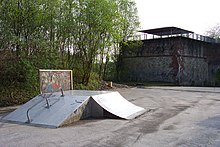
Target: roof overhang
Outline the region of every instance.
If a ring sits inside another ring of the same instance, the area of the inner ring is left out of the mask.
[[[162,28],[151,29],[145,30],[141,30],[138,32],[146,33],[154,35],[162,36],[166,35],[170,35],[185,34],[194,33],[194,32],[186,30],[176,27],[164,27]]]

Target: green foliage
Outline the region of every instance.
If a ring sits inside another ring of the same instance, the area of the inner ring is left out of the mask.
[[[100,88],[101,84],[99,77],[97,73],[92,72],[91,75],[91,77],[90,77],[88,85],[85,85],[81,83],[76,84],[74,88],[74,89],[78,89],[78,90],[82,89],[87,90],[98,90],[96,89]]]
[[[2,75],[0,79],[1,83],[0,86],[0,90],[2,93],[0,99],[0,106],[4,106],[11,105],[20,104],[27,101],[28,99],[39,92],[38,87],[38,78],[37,71],[33,65],[31,65],[31,63],[24,59],[22,60],[17,59],[15,60],[8,61],[4,71],[1,75]]]
[[[117,77],[115,76],[117,76],[115,63],[113,62],[109,62],[108,65],[106,73],[104,79],[106,81],[117,81]]]
[[[123,42],[122,45],[122,50],[127,52],[131,51],[130,52],[138,53],[137,52],[141,47],[142,49],[143,42],[138,40],[139,41],[135,41]]]
[[[216,79],[219,84],[220,82],[220,68],[218,68],[216,72]]]
[[[139,25],[135,3],[131,0],[50,0],[0,0],[0,61],[0,69],[1,67],[0,76],[1,82],[0,91],[4,93],[0,98],[0,106],[23,103],[29,98],[38,93],[38,69],[72,69],[74,74],[74,80],[76,87],[86,89],[95,89],[100,84],[98,81],[112,73],[115,68],[108,66],[108,61],[117,61],[117,57],[119,52],[119,43],[126,39],[126,36],[132,34]],[[92,72],[95,64],[99,64],[98,76]],[[2,55],[4,52],[4,58]]]

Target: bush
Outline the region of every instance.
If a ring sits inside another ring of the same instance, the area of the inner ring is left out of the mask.
[[[218,68],[216,72],[216,79],[217,83],[220,83],[220,68]]]
[[[28,100],[39,92],[38,87],[38,74],[37,69],[35,69],[33,65],[27,60],[24,60],[16,59],[14,60],[9,60],[6,62],[4,62],[4,67],[3,72],[0,73],[0,82],[1,80],[0,89],[1,93],[0,98],[0,107],[5,106],[16,105],[25,103]]]
[[[97,90],[101,85],[101,80],[100,82],[99,77],[97,73],[92,72],[90,76],[90,79],[88,84],[86,87],[85,85],[80,83],[81,84],[76,84],[74,88],[74,89],[81,90],[81,89],[86,90]]]
[[[0,73],[0,89],[1,93],[0,98],[0,107],[16,105],[19,105],[24,103],[31,99],[35,95],[39,94],[39,82],[38,69],[36,65],[38,63],[34,60],[28,59],[25,58],[21,59],[16,58],[18,59],[13,60],[9,60],[0,63],[3,69]],[[74,84],[74,89],[93,90],[94,90],[98,89],[101,85],[101,83],[98,74],[97,74],[93,72],[91,74],[89,82],[87,86],[83,85],[84,84],[79,84],[79,81],[74,81],[75,85]],[[46,62],[48,62],[47,65],[52,67],[49,69],[58,69],[50,63],[55,61],[53,60],[45,61]],[[80,72],[74,72],[74,73],[77,79],[81,76]],[[39,62],[38,67],[44,68],[44,66],[40,64]]]

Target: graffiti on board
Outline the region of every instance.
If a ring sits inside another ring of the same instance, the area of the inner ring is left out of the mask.
[[[46,93],[59,91],[62,87],[63,90],[68,90],[72,89],[72,71],[70,70],[39,70],[40,88],[41,93]]]

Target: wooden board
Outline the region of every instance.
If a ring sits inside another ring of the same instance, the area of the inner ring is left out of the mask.
[[[40,69],[39,72],[40,88],[40,92],[43,93],[48,93],[53,92],[61,90],[60,89],[61,87],[64,91],[67,90],[71,90],[73,89],[72,74],[72,70],[44,70]]]

